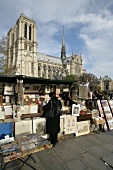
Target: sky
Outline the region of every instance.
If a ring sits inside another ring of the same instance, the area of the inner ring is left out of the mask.
[[[35,20],[37,25],[37,35],[38,47],[37,51],[46,54],[58,57],[61,57],[61,52],[62,38],[63,26],[64,28],[64,36],[66,51],[66,56],[68,57],[72,55],[72,50],[76,56],[76,54],[81,54],[82,58],[83,68],[86,69],[86,72],[96,75],[98,78],[101,77],[107,76],[113,79],[113,0],[21,0],[17,1],[13,0],[0,0],[0,38],[6,36],[8,31],[15,25],[17,20],[22,12],[27,16]]]

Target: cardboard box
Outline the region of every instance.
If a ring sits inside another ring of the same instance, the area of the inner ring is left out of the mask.
[[[100,124],[104,124],[105,123],[105,119],[94,119],[93,122],[93,124],[99,125]]]

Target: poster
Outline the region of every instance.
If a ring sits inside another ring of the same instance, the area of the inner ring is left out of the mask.
[[[19,122],[15,122],[15,137],[18,137],[30,134],[32,134],[32,120],[22,120]]]
[[[76,133],[77,119],[77,117],[76,116],[66,115],[66,119],[65,128],[65,134],[69,134]]]
[[[90,83],[85,83],[87,84],[80,84],[79,87],[79,98],[83,99],[87,99],[90,98],[89,84]]]
[[[90,128],[89,130],[90,125],[90,121],[80,121],[82,122],[77,122],[77,129],[76,136],[80,136],[83,135],[91,133],[90,132]]]

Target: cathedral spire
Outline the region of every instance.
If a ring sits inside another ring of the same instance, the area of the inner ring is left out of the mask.
[[[62,42],[62,47],[65,47],[64,38],[64,27],[63,25],[63,29]]]
[[[72,49],[72,59],[74,59],[74,54]]]
[[[66,57],[66,55],[65,45],[64,38],[64,26],[63,28],[62,41],[61,56],[62,63],[64,61]]]

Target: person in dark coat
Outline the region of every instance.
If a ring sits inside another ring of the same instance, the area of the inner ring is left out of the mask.
[[[72,104],[76,104],[77,106],[77,102],[73,101],[69,96],[69,92],[64,92],[60,94],[60,96],[62,99],[63,100],[69,101],[69,102],[68,106],[71,107],[72,107]]]
[[[73,101],[69,96],[69,92],[64,92],[60,94],[60,96],[62,99],[63,100],[65,101],[63,102],[68,101],[68,107],[70,107],[70,114],[72,114],[72,105],[75,104],[77,105],[77,102]]]
[[[46,133],[50,135],[50,139],[51,145],[52,143],[54,148],[57,142],[58,134],[60,131],[60,114],[57,115],[57,116],[46,118]],[[51,99],[49,101],[46,105],[43,106],[43,109],[46,113],[46,110],[49,110],[51,106],[51,100],[55,108],[56,106],[57,108],[57,102],[58,102],[60,110],[61,110],[62,106],[61,101],[57,99],[59,98],[56,97],[56,93],[55,92],[51,92],[49,95]]]
[[[95,90],[93,94],[97,99],[98,100],[102,100],[102,96],[103,98],[102,94],[96,91]]]

